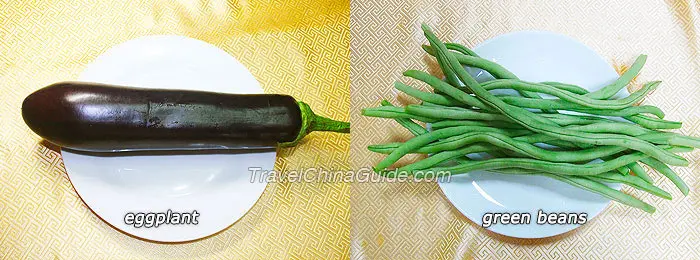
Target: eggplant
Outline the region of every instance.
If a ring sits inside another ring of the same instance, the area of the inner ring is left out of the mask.
[[[150,89],[81,82],[61,82],[44,87],[25,98],[22,105],[22,115],[25,122],[34,132],[51,143],[74,150],[93,152],[107,152],[153,150],[245,149],[296,145],[304,136],[313,131],[349,132],[349,123],[337,121],[316,115],[305,102],[297,102],[292,96],[273,94],[228,94],[198,91]]]

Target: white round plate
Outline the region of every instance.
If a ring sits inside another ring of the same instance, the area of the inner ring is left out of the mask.
[[[111,154],[107,156],[88,155],[62,150],[63,159],[69,178],[78,194],[90,209],[102,219],[115,228],[136,237],[159,242],[179,242],[195,240],[214,234],[230,226],[244,215],[255,203],[264,191],[266,183],[258,181],[251,182],[249,167],[259,167],[265,170],[272,170],[277,152],[270,149],[256,152],[206,153],[187,154],[170,152],[127,154]],[[181,36],[147,36],[123,43],[110,49],[88,65],[78,80],[128,86],[151,88],[196,90],[229,93],[264,93],[259,84],[246,68],[234,58],[222,50],[205,42]],[[169,211],[181,213],[197,211],[199,215],[197,224],[170,225],[166,224],[148,228],[125,224],[126,213],[158,213]]]
[[[538,176],[517,176],[478,171],[467,174],[452,176],[449,182],[440,182],[440,186],[446,197],[459,211],[476,224],[482,225],[482,218],[485,213],[530,213],[532,219],[529,225],[507,225],[499,224],[491,226],[489,230],[507,236],[519,238],[539,238],[557,235],[574,229],[581,225],[536,225],[536,218],[538,210],[548,213],[586,213],[589,221],[603,210],[610,201],[601,196],[546,177]],[[486,41],[475,48],[475,52],[484,58],[497,62],[523,80],[535,82],[554,81],[579,85],[591,91],[597,90],[603,86],[614,81],[618,76],[613,67],[591,49],[569,37],[549,32],[535,31],[521,31],[502,35]],[[489,79],[490,75],[479,70],[469,69],[481,81]],[[624,90],[615,97],[630,95]],[[608,185],[619,190],[620,185]]]

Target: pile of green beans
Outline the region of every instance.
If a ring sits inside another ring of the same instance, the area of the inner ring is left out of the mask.
[[[497,63],[484,59],[468,48],[460,44],[441,42],[426,24],[422,28],[429,44],[422,47],[428,54],[436,58],[445,80],[421,71],[407,70],[403,75],[432,87],[433,92],[426,92],[400,82],[393,84],[397,90],[421,101],[421,103],[397,108],[384,99],[379,107],[362,109],[365,116],[393,119],[415,136],[405,142],[370,145],[368,150],[387,155],[373,169],[384,177],[395,177],[399,174],[407,174],[422,179],[426,174],[449,175],[463,174],[480,170],[502,174],[539,175],[555,179],[650,213],[655,211],[654,207],[632,196],[608,187],[603,183],[620,183],[665,199],[671,199],[671,194],[655,186],[653,180],[641,165],[646,165],[667,178],[686,196],[690,189],[670,166],[687,166],[689,162],[678,154],[700,147],[700,139],[663,130],[681,128],[681,123],[665,120],[665,113],[657,107],[649,105],[637,105],[643,98],[660,85],[660,81],[648,82],[639,90],[624,98],[616,99],[611,98],[640,73],[647,56],[642,55],[615,81],[597,91],[590,92],[580,86],[556,82],[525,82]],[[415,153],[432,155],[399,168],[392,168],[393,164],[406,155]],[[482,69],[495,79],[479,83],[465,70],[465,66]],[[512,89],[515,95],[495,95],[489,91],[496,89]],[[490,155],[471,159],[466,155],[484,153]],[[416,121],[427,123],[432,127],[430,132]],[[554,98],[542,98],[541,94],[547,94]]]

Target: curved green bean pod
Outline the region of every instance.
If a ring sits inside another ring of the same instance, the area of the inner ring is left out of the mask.
[[[654,182],[643,167],[637,163],[636,162],[629,165],[628,166],[629,169],[637,176],[650,184],[653,184]]]
[[[568,129],[590,133],[617,133],[639,138],[644,141],[657,144],[667,144],[679,146],[686,146],[700,148],[700,138],[685,136],[674,133],[666,132],[659,132],[643,128],[636,125],[627,123],[614,121],[602,118],[598,119],[588,119],[584,117],[561,114],[542,114],[558,124],[564,126]],[[433,129],[440,129],[454,126],[473,125],[478,124],[482,126],[495,126],[503,128],[517,128],[522,126],[515,123],[511,123],[502,121],[489,121],[484,123],[480,123],[475,121],[455,120],[443,120],[434,123],[431,125]],[[557,139],[556,137],[542,133],[523,137],[529,140],[536,140],[545,143]],[[590,147],[583,144],[578,145],[584,149]],[[438,111],[432,115],[441,115]],[[577,125],[577,123],[589,123],[582,125]],[[433,107],[436,109],[441,107]]]
[[[453,136],[451,140],[430,145],[423,148],[430,153],[434,153],[452,150],[479,142],[487,143],[525,155],[532,158],[554,162],[573,162],[590,161],[599,158],[615,154],[627,149],[623,147],[611,146],[603,146],[587,149],[571,151],[552,151],[535,146],[528,142],[519,141],[501,133],[491,132],[479,132],[476,129],[471,131],[457,136]],[[412,152],[418,152],[422,149],[417,149]]]
[[[646,113],[654,115],[662,119],[666,115],[658,107],[646,105],[644,106],[632,106],[617,110],[607,109],[596,109],[560,100],[544,99],[536,99],[511,96],[496,96],[509,104],[521,107],[538,109],[553,110],[567,110],[590,114],[605,116],[614,116],[623,117]],[[469,106],[449,96],[421,91],[400,82],[395,82],[395,88],[400,91],[408,95],[423,101],[445,106]],[[489,90],[489,88],[484,89]]]
[[[447,147],[446,144],[453,144],[454,139],[451,139],[456,136],[431,144],[427,145],[416,150],[410,153],[425,154],[431,154],[437,151],[442,150]],[[394,142],[392,143],[370,145],[367,147],[370,151],[383,154],[389,154],[395,150],[404,143]],[[477,143],[469,146],[473,148],[478,147],[479,148],[472,151],[470,149],[470,153],[477,153],[491,151],[497,149],[491,145],[481,144]],[[437,145],[440,149],[435,149]],[[461,146],[456,147],[460,148]]]
[[[589,178],[597,175],[582,177],[561,175],[537,172],[529,170],[514,168],[508,168],[491,171],[492,172],[506,174],[531,175],[539,175],[555,179],[566,183],[578,188],[584,189],[597,194],[626,205],[641,209],[652,214],[655,210],[654,207],[634,197],[620,191],[611,188],[601,183],[605,181]],[[666,196],[666,192],[651,185],[648,185],[652,187],[644,186],[644,187],[649,189],[649,192],[660,197]]]
[[[654,195],[668,200],[672,199],[671,194],[645,181],[638,176],[628,175],[623,175],[611,172],[607,172],[596,175],[588,176],[585,177],[590,179],[602,182],[613,183],[622,183],[637,189],[642,190]]]
[[[653,158],[643,158],[639,160],[645,164],[655,169],[660,173],[665,176],[674,183],[675,186],[681,191],[683,195],[687,196],[689,192],[689,189],[686,183],[669,167],[665,164]]]
[[[517,124],[512,122],[498,121],[477,121],[455,120],[445,120],[431,123],[431,129],[439,129],[454,126],[470,125],[475,126],[485,126],[509,129],[526,129],[521,126]]]
[[[415,119],[424,122],[433,122],[437,121],[436,119],[423,117],[407,113],[404,108],[396,107],[383,106],[379,107],[368,108],[362,109],[361,114],[365,116],[384,118],[388,118],[392,119],[401,118]]]
[[[675,137],[676,135],[672,133],[658,132],[652,132],[646,129],[622,122],[606,121],[578,126],[564,127],[565,129],[574,130],[586,133],[607,133],[624,134],[628,137],[637,137],[643,134],[655,133],[655,135],[646,136],[642,141],[656,143],[669,144],[669,143],[688,146],[699,147],[700,143],[695,139],[684,137]],[[417,105],[408,105],[405,110],[408,113],[419,117],[430,118],[434,120],[442,120],[446,119],[449,121],[439,121],[432,125],[436,129],[440,129],[447,126],[470,124],[463,120],[486,120],[509,121],[508,117],[498,114],[484,113],[464,108],[448,107],[432,107]],[[560,114],[553,115],[547,114],[552,121],[563,126],[568,126],[568,122],[562,118],[572,117],[568,115]],[[574,117],[577,120],[586,120],[581,117]],[[551,139],[557,139],[553,135]],[[461,120],[463,121],[452,121],[454,120]],[[547,135],[545,132],[541,135]]]
[[[572,176],[564,176],[553,174],[544,174],[544,175],[561,181],[582,189],[597,193],[605,197],[619,202],[626,205],[641,209],[649,213],[654,213],[656,209],[651,205],[625,193],[613,189],[599,182],[585,178]]]
[[[636,58],[635,62],[631,65],[629,69],[622,74],[614,83],[608,85],[597,91],[585,95],[589,97],[595,99],[609,99],[630,83],[632,79],[636,77],[639,73],[644,65],[646,61],[647,55],[641,55]]]
[[[463,54],[456,55],[456,56],[461,64],[465,66],[473,67],[481,69],[491,74],[494,78],[501,79],[517,79],[517,76],[503,67],[499,64],[483,58],[465,55]],[[426,45],[422,45],[422,47],[428,54],[432,56],[437,56],[432,46]]]
[[[463,145],[452,142],[461,139],[461,134],[432,143],[413,151],[412,153],[430,154],[451,149],[457,149],[463,146]],[[517,136],[517,135],[521,133],[509,131],[502,129],[496,129],[503,131],[502,134],[509,136],[516,136],[514,139],[518,141],[534,144],[535,143],[543,143],[552,141],[550,136],[535,134],[527,136]],[[402,145],[404,143],[396,142],[391,143],[372,145],[368,146],[368,150],[379,153],[389,154]],[[477,131],[491,131],[496,128],[487,127],[489,129],[483,128],[479,129],[473,128]],[[570,147],[579,147],[571,145]],[[489,148],[493,148],[493,146],[489,146]]]
[[[597,91],[585,94],[587,97],[594,99],[609,99],[630,83],[632,79],[638,75],[644,65],[646,59],[646,55],[640,55],[625,73],[624,73],[614,82],[604,87]],[[482,58],[465,55],[462,53],[455,55],[458,62],[466,66],[479,68],[486,71],[497,79],[518,79],[515,75],[503,67],[496,63]],[[422,45],[422,48],[429,54],[436,57],[436,53],[432,46]],[[576,85],[553,82],[543,82],[547,85],[569,85],[564,88],[569,88]],[[572,91],[570,92],[581,94],[581,87],[576,86],[576,92]]]
[[[456,51],[464,55],[466,55],[476,57],[481,57],[472,50],[463,45],[456,43],[445,43],[445,44],[448,49]]]
[[[580,88],[584,91],[579,90],[571,91],[577,94],[582,94],[594,99],[609,99],[630,83],[633,78],[637,76],[644,65],[647,57],[646,55],[639,55],[629,69],[622,74],[615,82],[600,89],[600,90],[589,93],[586,89]],[[560,87],[564,85],[568,88],[574,87],[575,85],[561,83],[555,82],[540,82],[544,84]]]
[[[486,82],[483,85],[489,85],[489,89],[509,89],[524,90],[552,95],[561,99],[559,100],[549,100],[558,103],[563,103],[563,100],[591,108],[606,109],[622,109],[633,105],[643,99],[647,94],[655,89],[661,82],[659,81],[654,81],[647,83],[639,90],[624,98],[615,100],[603,100],[593,99],[584,95],[578,95],[548,85],[526,82],[518,80],[506,79],[500,79]]]
[[[648,105],[638,106],[632,106],[621,109],[596,109],[568,102],[561,102],[561,100],[543,99],[534,99],[511,96],[497,96],[506,103],[516,106],[525,108],[544,109],[566,110],[601,116],[608,116],[625,117],[640,114],[651,114],[660,118],[664,118],[665,116],[664,112],[657,107]],[[443,105],[454,105],[454,103],[447,103]]]
[[[540,82],[540,84],[543,84],[552,86],[562,90],[568,91],[575,94],[584,95],[588,93],[589,93],[589,91],[581,87],[576,85],[557,82]]]
[[[408,95],[418,99],[422,101],[444,106],[465,106],[464,104],[448,96],[433,93],[425,92],[419,90],[407,85],[397,81],[394,85],[396,89]]]
[[[650,129],[679,129],[683,126],[681,122],[670,121],[647,117],[642,115],[627,116],[624,118],[628,120]],[[588,93],[590,98],[602,99],[606,99],[612,96],[619,91],[620,87],[627,84],[615,83],[609,85],[607,90],[602,89],[597,92]],[[640,55],[629,70],[623,74],[623,77],[634,78],[641,68],[641,67],[646,59],[646,55]],[[552,82],[547,82],[544,84],[552,84]],[[617,87],[609,87],[615,85]],[[587,94],[587,90],[584,90]],[[661,115],[659,118],[663,118]],[[634,74],[627,74],[632,73]]]
[[[511,131],[488,127],[472,126],[474,127],[465,127],[465,129],[469,129],[469,132],[463,134],[450,137],[427,145],[411,152],[412,153],[430,154],[448,150],[452,150],[460,148],[471,143],[470,140],[476,140],[473,138],[483,138],[491,133],[503,136],[510,137],[516,136],[512,140],[518,142],[523,142],[531,144],[538,143],[545,138],[530,138],[530,136],[518,136],[522,132]],[[374,145],[367,146],[369,150],[380,153],[389,154],[403,144],[403,143],[398,142]],[[579,150],[575,151],[548,151],[551,152],[574,152],[571,154],[576,154],[584,152],[586,150]],[[520,153],[524,155],[528,153]],[[477,136],[481,134],[484,136]]]
[[[463,108],[453,107],[437,107],[418,105],[406,105],[405,111],[410,114],[428,118],[441,119],[461,119],[489,121],[493,120],[500,121],[509,121],[509,118],[500,114],[485,113]]]
[[[502,78],[517,79],[517,76],[507,70],[500,65],[494,62],[487,62],[482,65],[484,70],[490,73],[493,71],[498,74],[492,76]],[[521,90],[517,90],[521,95],[525,97],[537,99],[541,99],[541,97],[536,93]],[[477,56],[470,56],[462,54],[465,60],[470,61],[479,62],[483,60]],[[453,85],[458,86],[455,82],[460,82],[458,81],[447,80]],[[457,46],[457,51],[463,51],[467,48],[462,48]],[[447,72],[453,76],[454,76],[454,72]],[[423,48],[429,53],[428,49]],[[439,65],[442,61],[438,61]]]
[[[624,118],[628,120],[650,129],[679,129],[683,126],[681,122],[677,122],[651,118],[641,115],[631,116]],[[607,90],[602,89],[597,92],[589,93],[588,97],[599,99],[612,97],[620,89],[622,89],[618,86],[624,86],[628,83],[623,84],[617,82],[609,85]],[[641,68],[641,67],[646,59],[646,55],[640,55],[630,69],[623,74],[623,76],[629,78],[629,79],[634,78]],[[609,87],[614,85],[617,84],[616,87]],[[547,84],[551,84],[551,82],[546,82]],[[602,94],[596,94],[602,92]],[[632,73],[634,74],[627,74]]]
[[[668,200],[672,200],[672,195],[669,193],[647,182],[636,176],[628,175],[622,175],[617,173],[611,172],[607,172],[596,175],[586,176],[584,178],[590,179],[594,181],[608,183],[618,183],[625,184],[634,188],[642,190],[647,192],[651,194]],[[537,171],[523,169],[513,168],[502,169],[493,171],[493,172],[511,174],[538,174]]]
[[[577,164],[557,162],[551,162],[534,159],[524,158],[498,158],[459,164],[460,165],[445,167],[438,167],[430,169],[434,172],[447,172],[453,175],[462,174],[479,170],[486,170],[508,168],[519,168],[535,170],[557,174],[568,175],[594,175],[613,170],[648,157],[648,156],[641,152],[636,152],[629,154],[620,156],[612,160],[600,163],[582,164]],[[414,173],[428,168],[420,165],[433,158],[436,158],[444,153],[460,152],[454,150],[439,153],[417,162],[400,168],[392,173],[401,172],[405,172]],[[686,151],[685,147],[672,147],[664,146],[665,150],[670,151]],[[451,159],[452,157],[445,156],[445,158],[439,157],[442,161],[441,162]],[[415,176],[420,179],[423,176]]]
[[[427,84],[435,89],[439,91],[443,91],[445,89],[449,89],[449,87],[453,87],[449,83],[445,82],[434,76],[428,73],[420,71],[414,70],[410,70],[402,74],[406,76],[410,77],[423,82]],[[466,94],[454,99],[468,106],[476,107],[482,109],[489,111],[490,110],[492,111],[493,109],[489,107],[477,98],[467,94]]]
[[[451,127],[453,128],[448,128],[436,130],[432,132],[415,137],[407,141],[402,145],[396,149],[390,154],[381,161],[375,166],[375,171],[383,170],[391,165],[397,161],[402,157],[407,154],[419,148],[432,142],[440,139],[447,138],[453,136],[458,135],[466,131],[468,131],[469,127]]]
[[[404,127],[415,136],[427,133],[429,132],[424,128],[410,119],[406,118],[395,118],[394,120]],[[390,102],[386,100],[383,100],[379,103],[383,106],[395,107],[390,103]]]
[[[641,115],[635,115],[629,116],[624,118],[642,126],[649,129],[679,129],[683,126],[681,122],[669,121],[661,119],[652,118]]]
[[[617,168],[616,171],[623,175],[627,175],[629,174],[631,170],[626,166],[624,166]],[[607,161],[615,159],[615,155],[607,155],[609,156],[604,156],[600,158],[603,161]]]

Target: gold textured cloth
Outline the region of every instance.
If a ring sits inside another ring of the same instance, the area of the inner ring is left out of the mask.
[[[21,118],[20,109],[23,98],[35,90],[53,82],[76,79],[87,63],[114,45],[143,35],[166,34],[184,35],[211,43],[233,55],[251,71],[267,93],[289,94],[308,103],[318,114],[341,120],[349,120],[349,2],[329,0],[315,1],[288,0],[272,1],[244,0],[114,1],[108,0],[86,1],[38,1],[0,0],[0,259],[54,259],[127,258],[140,259],[213,258],[276,259],[348,258],[349,252],[349,183],[277,183],[268,185],[262,197],[249,213],[231,227],[216,235],[195,242],[182,244],[160,244],[142,241],[123,234],[105,224],[84,205],[70,185],[59,153],[40,144],[40,138],[29,130]],[[279,150],[275,170],[283,171],[315,166],[330,170],[348,170],[349,135],[312,133],[298,147]]]
[[[628,65],[641,53],[650,56],[637,82],[661,79],[663,84],[643,102],[663,108],[669,119],[683,121],[682,133],[700,136],[700,61],[699,55],[700,3],[693,0],[669,1],[561,1],[441,0],[437,1],[371,0],[351,0],[351,120],[352,124],[351,165],[355,168],[373,165],[384,157],[367,151],[366,145],[407,139],[410,135],[392,120],[362,117],[359,112],[363,107],[377,106],[383,97],[396,104],[412,102],[402,95],[397,102],[392,82],[400,79],[403,71],[409,69],[428,70],[426,64],[434,61],[424,54],[419,45],[427,43],[420,29],[421,21],[430,24],[442,40],[462,43],[471,47],[485,40],[507,32],[523,30],[546,30],[568,35],[591,47],[619,70]],[[351,187],[351,259],[451,259],[474,258],[511,259],[535,258],[579,259],[700,259],[700,151],[684,155],[691,162],[688,168],[675,168],[692,190],[686,198],[666,179],[657,174],[652,174],[662,188],[672,193],[674,199],[669,202],[629,188],[622,189],[656,206],[658,212],[650,214],[613,202],[589,223],[571,232],[549,238],[528,240],[507,238],[481,228],[459,213],[444,197],[436,184],[354,183]]]

